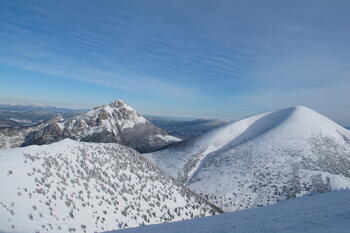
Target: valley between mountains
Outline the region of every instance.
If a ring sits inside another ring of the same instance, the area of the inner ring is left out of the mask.
[[[288,203],[292,198],[350,188],[350,131],[322,115],[306,107],[298,106],[255,115],[232,122],[216,121],[209,131],[196,127],[196,131],[183,133],[171,127],[171,121],[166,122],[168,128],[172,128],[183,140],[170,134],[165,130],[148,120],[123,101],[118,100],[106,105],[96,107],[89,111],[67,116],[61,114],[32,125],[0,128],[0,177],[3,187],[0,191],[0,232],[100,232],[195,218],[248,209],[284,202]],[[240,213],[206,219],[224,221],[230,218],[239,219]],[[330,195],[313,199],[320,200],[336,197]],[[290,205],[286,204],[281,207],[286,209]],[[348,195],[348,191],[337,195]],[[176,122],[182,127],[187,124]],[[207,224],[203,219],[199,224]],[[338,208],[339,203],[333,207]]]

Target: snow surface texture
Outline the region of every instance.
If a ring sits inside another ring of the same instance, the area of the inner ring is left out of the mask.
[[[108,105],[104,105],[94,108],[90,111],[65,120],[52,122],[42,127],[27,130],[20,134],[15,131],[12,137],[1,136],[0,131],[0,146],[4,148],[22,146],[47,144],[61,140],[65,138],[70,138],[76,140],[90,142],[112,142],[122,144],[133,148],[141,152],[148,152],[160,149],[181,140],[169,135],[163,130],[149,122],[132,108],[125,103],[119,100]],[[21,134],[20,139],[16,138],[16,143],[11,143],[16,136]]]
[[[79,142],[68,139],[53,144],[0,150],[0,178],[2,186],[0,190],[0,232],[98,232],[135,226],[180,220],[211,215],[221,212],[221,210],[210,204],[165,174],[134,150],[127,147],[112,143],[95,143]]]
[[[240,120],[218,129],[212,131],[194,140],[153,153],[145,155],[170,175],[177,178],[197,193],[209,201],[222,208],[227,212],[272,204],[293,197],[304,195],[313,192],[323,192],[350,187],[350,132],[334,122],[306,107],[299,106],[273,112],[263,113]]]
[[[331,233],[350,233],[350,191],[346,190],[298,198],[282,202],[271,206],[241,211],[198,219],[184,221],[172,223],[154,225],[128,229],[114,232],[127,233],[222,233],[230,233],[234,232],[245,233]]]

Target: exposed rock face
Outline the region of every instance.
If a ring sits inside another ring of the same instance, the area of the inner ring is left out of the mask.
[[[37,144],[37,145],[46,144],[58,141],[64,138],[70,138],[76,140],[90,142],[102,142],[106,143],[110,142],[123,144],[133,148],[141,152],[148,152],[160,149],[181,140],[169,135],[164,131],[151,123],[144,118],[132,108],[123,102],[119,100],[107,105],[99,106],[94,108],[88,112],[60,122],[53,122],[42,128],[33,131],[28,134],[23,142],[22,146]]]

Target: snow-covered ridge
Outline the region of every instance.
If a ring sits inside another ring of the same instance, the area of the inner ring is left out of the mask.
[[[298,106],[273,112],[264,113],[248,117],[212,131],[189,142],[173,146],[161,151],[145,155],[169,174],[177,178],[201,195],[226,210],[230,211],[275,203],[293,196],[297,196],[312,192],[328,191],[344,187],[350,187],[350,132],[329,119],[312,110],[302,106]]]
[[[197,219],[165,224],[160,224],[117,231],[113,231],[113,233],[173,233],[177,232],[188,233],[202,233],[225,232],[256,233],[270,233],[274,232],[283,233],[294,233],[298,232],[309,233],[331,233],[350,232],[350,216],[349,212],[350,206],[350,190],[335,192],[304,197],[286,201],[267,207],[258,208],[231,213]]]
[[[211,215],[220,212],[219,209],[203,200],[157,168],[133,149],[113,143],[93,143],[79,142],[66,139],[54,144],[1,150],[0,155],[0,178],[2,185],[0,192],[0,232],[98,232],[121,228],[179,220]]]

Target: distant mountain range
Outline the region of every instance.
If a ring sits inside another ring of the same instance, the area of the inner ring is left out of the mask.
[[[33,146],[0,150],[0,178],[2,186],[0,190],[0,232],[100,232],[108,230],[194,218],[221,213],[220,209],[209,203],[160,170],[133,149],[113,143],[92,143],[80,142],[67,139],[49,145]]]
[[[21,104],[17,105],[13,104],[0,104],[0,111],[22,112],[39,111],[43,111],[62,112],[85,112],[89,110],[87,109],[76,109],[62,108],[50,106],[38,105],[34,104],[28,105]]]
[[[226,120],[210,119],[196,119],[186,120],[172,119],[160,117],[146,117],[149,121],[168,132],[170,134],[181,139],[186,141],[201,135],[209,131],[227,124],[231,122]]]
[[[91,142],[112,142],[117,143],[131,147],[141,152],[147,152],[160,149],[181,140],[166,133],[165,131],[154,125],[143,117],[127,104],[119,100],[107,105],[98,106],[86,113],[82,113],[66,119],[65,117],[59,116],[35,126],[30,127],[0,130],[0,147],[5,148],[31,145],[35,144],[38,145],[52,143],[66,138],[70,138],[75,140]]]
[[[33,105],[18,105],[0,104],[0,128],[12,127],[19,126],[32,126],[44,121],[47,121],[58,115],[60,115],[65,118],[69,118],[79,114],[88,110],[83,109],[77,110],[62,108],[58,108],[49,106]]]
[[[315,192],[325,192],[342,188],[350,188],[350,131],[312,110],[302,106],[298,106],[277,111],[259,114],[237,121],[211,131],[201,136],[188,141],[171,146],[163,150],[144,155],[159,167],[211,202],[227,211],[231,211],[267,205],[291,198]]]
[[[58,116],[63,119],[67,119],[87,112],[90,110],[84,109],[78,110],[37,105],[10,105],[0,104],[0,128],[9,128],[25,126],[33,126],[43,122],[48,121]],[[199,119],[179,117],[158,116],[144,115],[144,118],[155,125],[164,130],[169,134],[184,140],[188,140],[201,135],[206,132],[229,123],[231,121],[212,119]]]
[[[169,116],[157,116],[153,115],[143,114],[143,116],[147,119],[151,121],[163,120],[176,121],[186,121],[197,120],[198,118],[185,117]]]
[[[36,105],[18,105],[0,104],[0,128],[26,126],[32,126],[44,121],[47,121],[59,115],[66,119],[89,111],[89,109],[71,109],[48,106]],[[171,135],[186,141],[199,136],[209,131],[233,122],[234,121],[215,119],[202,119],[171,116],[165,116],[143,115],[143,117],[155,125],[164,130]],[[350,126],[344,128],[350,129]]]

